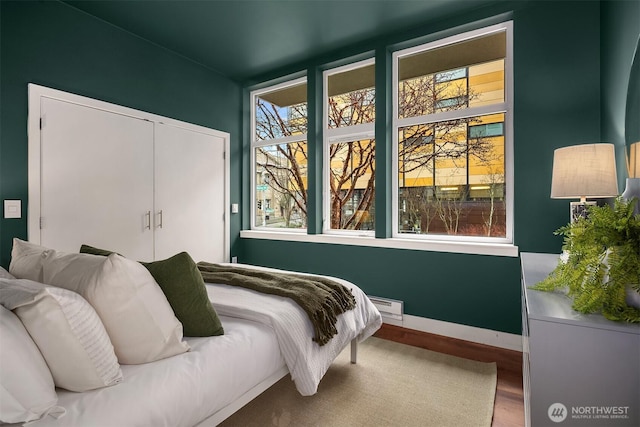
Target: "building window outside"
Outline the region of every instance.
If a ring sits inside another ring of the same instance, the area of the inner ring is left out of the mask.
[[[512,142],[505,133],[512,118],[506,91],[510,70],[508,49],[510,33],[509,25],[500,25],[394,53],[394,123],[396,131],[394,145],[395,166],[394,205],[395,218],[393,235],[401,237],[472,239],[478,238],[511,242],[511,210],[509,200],[509,188],[512,184],[508,179],[511,161],[506,154]]]
[[[306,78],[293,81],[252,92],[252,165],[253,171],[252,191],[253,195],[252,216],[252,228],[304,230],[307,226],[307,90]]]
[[[375,220],[375,80],[375,65],[372,59],[325,71],[324,76],[324,125],[325,169],[324,186],[325,190],[324,205],[325,211],[324,232],[331,232],[347,230],[368,231],[373,232]]]

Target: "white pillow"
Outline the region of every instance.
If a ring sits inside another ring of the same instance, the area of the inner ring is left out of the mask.
[[[17,278],[32,280],[38,282],[42,282],[43,276],[42,263],[47,254],[49,253],[50,249],[15,238],[14,237],[11,255],[11,261],[9,267],[9,272]]]
[[[113,348],[103,324],[91,305],[78,294],[68,290],[23,279],[0,279],[0,303],[18,316],[41,352],[51,372],[56,386],[73,391],[80,392],[113,385],[122,381],[122,373]]]
[[[41,354],[21,322],[16,315],[0,305],[0,423],[19,423],[33,421],[49,414],[57,418],[66,412],[63,408],[56,406],[58,400],[51,374]]]
[[[1,267],[0,268],[0,278],[9,279],[15,279],[15,277],[8,272],[8,271]]]
[[[112,254],[107,257],[87,254],[65,253],[52,250],[44,260],[44,282],[78,292],[93,306],[100,317],[115,349],[120,364],[138,364],[150,362],[189,351],[188,343],[182,341],[183,335],[182,325],[176,317],[164,294],[147,269],[139,263],[125,258],[117,254]]]

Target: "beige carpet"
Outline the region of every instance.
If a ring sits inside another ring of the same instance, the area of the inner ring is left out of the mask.
[[[333,364],[321,382],[318,393],[309,397],[300,396],[288,375],[220,425],[226,427],[274,426],[285,427],[320,426],[324,427],[345,426],[403,426],[466,427],[491,425],[497,378],[495,363],[482,363],[454,357],[373,337],[359,345],[358,364],[349,364],[349,347],[344,351]]]

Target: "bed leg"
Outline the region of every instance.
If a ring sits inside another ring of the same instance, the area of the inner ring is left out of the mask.
[[[354,338],[351,342],[351,358],[350,360],[352,364],[356,364],[357,362],[357,354],[358,342],[356,338]]]

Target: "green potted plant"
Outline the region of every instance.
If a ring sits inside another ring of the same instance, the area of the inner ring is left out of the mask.
[[[569,297],[573,298],[573,309],[582,313],[600,313],[608,319],[617,321],[640,322],[640,308],[627,304],[634,292],[640,292],[640,215],[634,215],[635,198],[627,202],[619,196],[615,201],[613,207],[609,205],[588,207],[588,214],[586,218],[580,218],[554,232],[564,236],[563,256],[558,265],[548,277],[532,288],[545,291],[566,290]]]

